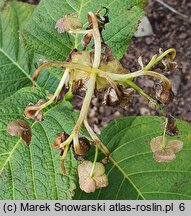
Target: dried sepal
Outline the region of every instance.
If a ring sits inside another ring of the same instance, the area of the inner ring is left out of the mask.
[[[27,146],[29,145],[31,141],[32,133],[30,126],[25,121],[21,120],[17,120],[17,121],[10,122],[7,126],[7,132],[12,136],[17,136],[21,137],[23,141],[24,141]]]
[[[154,159],[158,162],[169,162],[173,161],[176,157],[175,153],[179,152],[183,147],[183,142],[179,140],[169,140],[169,141],[165,138],[164,140],[162,135],[157,137],[153,138],[150,143],[151,149],[152,150]]]
[[[98,26],[102,41],[103,41],[102,32],[103,28],[104,30],[105,24],[109,23],[109,19],[108,15],[109,11],[107,8],[103,7],[102,9],[105,9],[105,14],[102,16],[100,16],[100,10],[98,10],[95,14],[95,15],[97,19]],[[82,41],[82,46],[83,50],[87,50],[86,49],[88,45],[91,41],[93,37],[93,34],[90,32],[89,32],[83,36]],[[85,29],[88,30],[93,29],[93,26],[91,17],[88,13],[88,27]]]
[[[182,150],[183,146],[183,142],[179,140],[169,140],[168,143],[168,148],[173,150],[174,152],[175,153],[176,153]]]
[[[158,67],[162,69],[167,71],[176,69],[178,65],[176,64],[178,63],[174,62],[174,57],[172,53],[168,53],[161,61],[158,65]],[[163,51],[160,47],[159,52],[161,55],[163,52]]]
[[[114,88],[110,87],[108,89],[107,87],[105,94],[104,93],[103,104],[105,105],[114,106],[119,104],[121,99],[121,97],[122,95],[117,92]]]
[[[55,27],[59,33],[62,33],[74,30],[79,30],[81,29],[83,25],[80,19],[79,19],[77,14],[75,13],[71,13],[64,16],[64,17],[58,20],[55,26]]]
[[[74,144],[72,142],[72,148],[75,159],[81,161],[79,160],[84,160],[84,159],[87,155],[87,154],[91,147],[89,140],[85,139],[87,138],[81,137],[79,139],[78,149],[77,149],[78,151],[76,152],[74,148]]]
[[[167,130],[167,134],[172,136],[177,135],[181,134],[180,133],[177,127],[176,120],[173,116],[169,115],[168,114],[168,119]]]
[[[24,117],[28,119],[33,119],[37,121],[43,121],[43,114],[44,113],[40,112],[41,108],[41,104],[42,106],[46,101],[45,99],[41,99],[35,104],[30,102],[26,108],[25,107],[24,113]]]
[[[105,92],[103,100],[103,104],[111,106],[115,106],[120,104],[120,106],[125,108],[132,97],[132,96],[135,92],[135,90],[131,88],[121,88],[123,87],[118,85],[115,89],[112,87],[110,87],[105,90]]]
[[[94,35],[90,32],[89,32],[85,34],[82,39],[82,49],[85,50],[86,50],[87,47],[91,40],[93,36]]]
[[[87,193],[93,192],[97,189],[102,188],[108,186],[108,179],[105,173],[105,168],[104,168],[103,164],[97,162],[95,165],[95,167],[92,176],[90,176],[91,171],[92,169],[93,163],[89,161],[83,161],[78,167],[79,183],[81,190],[85,191]]]
[[[169,150],[164,150],[156,151],[154,155],[154,158],[156,162],[167,162],[167,163],[172,161],[176,159],[176,156],[174,152],[172,151],[174,150],[167,149]]]

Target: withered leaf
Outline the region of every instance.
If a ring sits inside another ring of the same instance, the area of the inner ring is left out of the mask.
[[[21,137],[23,141],[24,141],[27,146],[30,144],[32,135],[32,132],[30,127],[29,124],[22,120],[19,120],[11,122],[7,125],[7,132],[12,136],[17,136]]]

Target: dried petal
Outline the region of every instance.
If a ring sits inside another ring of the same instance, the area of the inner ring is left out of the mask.
[[[72,94],[75,95],[84,90],[85,90],[83,81],[84,80],[80,79],[76,81],[74,79],[72,86]]]
[[[162,59],[161,63],[158,64],[159,68],[163,69],[167,71],[170,70],[175,70],[173,69],[177,68],[177,63],[173,61],[174,59],[174,57],[172,53],[168,53],[165,57],[165,58]],[[159,50],[160,55],[161,54],[163,53],[163,49],[161,47]]]
[[[96,162],[95,167],[93,173],[93,177],[97,176],[96,177],[102,176],[105,172],[105,168],[103,164],[98,162]]]
[[[114,106],[119,104],[120,102],[120,98],[121,100],[120,96],[122,95],[117,94],[117,92],[113,89],[115,88],[109,87],[106,91],[104,95],[103,104],[106,104],[110,106]]]
[[[26,108],[25,107],[24,114],[25,118],[32,119],[39,121],[42,121],[43,119],[43,113],[40,112],[41,108],[41,104],[42,105],[47,101],[43,99],[41,99],[35,104],[31,103],[30,102]]]
[[[82,39],[82,49],[85,50],[86,50],[87,47],[91,40],[93,36],[93,34],[92,33],[88,33],[84,35]]]
[[[183,146],[183,142],[179,140],[169,140],[168,143],[168,148],[172,150],[173,150],[174,153],[176,153],[182,150]]]
[[[95,192],[96,188],[96,184],[94,180],[92,178],[88,177],[84,178],[79,179],[79,183],[80,189],[87,193]]]
[[[163,150],[157,151],[154,153],[154,159],[158,162],[169,162],[173,161],[176,157],[175,152],[174,154],[173,150],[169,150],[171,149],[167,150]]]
[[[88,176],[90,174],[92,166],[93,165],[91,161],[83,161],[78,167],[78,172],[79,178],[82,178]]]
[[[104,175],[97,177],[92,178],[95,180],[96,184],[96,189],[103,188],[103,187],[107,187],[108,185],[109,184],[107,175],[104,174]]]
[[[66,32],[72,30],[77,30],[81,29],[83,25],[82,24],[81,20],[78,18],[77,14],[73,13],[65,15],[63,18],[62,18],[58,20],[55,27],[59,33]]]
[[[14,121],[9,123],[7,126],[7,132],[12,136],[20,136],[23,140],[27,146],[29,145],[31,140],[32,134],[30,126],[24,121],[22,120],[17,120],[19,121]]]
[[[83,160],[87,154],[91,146],[89,140],[85,139],[87,138],[81,137],[79,139],[79,146],[77,154],[74,149],[74,145],[72,143],[72,148],[74,156],[76,160]]]
[[[52,148],[60,149],[58,148],[60,148],[60,144],[64,142],[69,136],[66,132],[60,132],[62,133],[58,133],[56,136],[56,139],[55,140],[52,144]]]
[[[64,85],[61,90],[58,96],[54,99],[54,103],[58,103],[59,101],[63,100],[63,99],[68,91],[70,89],[65,85]]]

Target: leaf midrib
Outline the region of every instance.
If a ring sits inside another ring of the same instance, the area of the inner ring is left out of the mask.
[[[2,52],[2,54],[6,56],[12,63],[13,64],[28,78],[32,83],[33,81],[31,77],[18,63],[12,58],[1,48],[0,47],[0,52]],[[39,87],[37,83],[35,81],[35,85]]]

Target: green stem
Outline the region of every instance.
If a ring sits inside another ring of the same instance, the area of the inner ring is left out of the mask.
[[[176,55],[176,50],[173,48],[171,48],[167,50],[157,57],[155,56],[157,55],[153,56],[153,57],[149,63],[148,62],[147,66],[145,66],[144,70],[148,70],[153,66],[163,59],[164,57],[170,53],[172,53],[173,54],[172,59],[174,59]]]
[[[97,160],[98,154],[98,145],[95,145],[95,152],[93,164],[90,174],[90,178],[91,176],[92,178],[93,174]]]
[[[138,86],[132,81],[131,80],[127,80],[127,84],[137,91],[138,92],[152,103],[156,103],[156,109],[157,107],[163,116],[166,116],[166,113],[162,106],[159,104],[151,97],[146,93]]]
[[[41,104],[40,109],[39,111],[51,104],[54,100],[60,93],[69,75],[69,69],[67,68],[64,72],[64,73],[58,86],[54,94],[49,101],[48,101],[42,105]]]
[[[171,83],[168,79],[168,78],[163,75],[159,73],[154,71],[150,71],[140,70],[141,71],[132,72],[134,73],[122,74],[117,74],[109,72],[103,72],[101,71],[97,74],[101,77],[106,77],[106,76],[110,77],[113,80],[118,81],[127,82],[127,80],[140,76],[143,76],[148,75],[159,79],[163,82],[164,82],[170,87],[171,87]]]
[[[162,148],[165,149],[166,145],[166,136],[165,138],[166,134],[167,126],[168,122],[168,118],[165,118],[165,124],[163,134],[162,144]]]
[[[101,141],[92,129],[89,124],[87,120],[87,117],[84,121],[84,124],[86,128],[92,139],[96,145],[100,146],[100,148],[104,153],[106,156],[108,160],[109,158],[109,154],[110,156],[109,150],[107,148]]]

